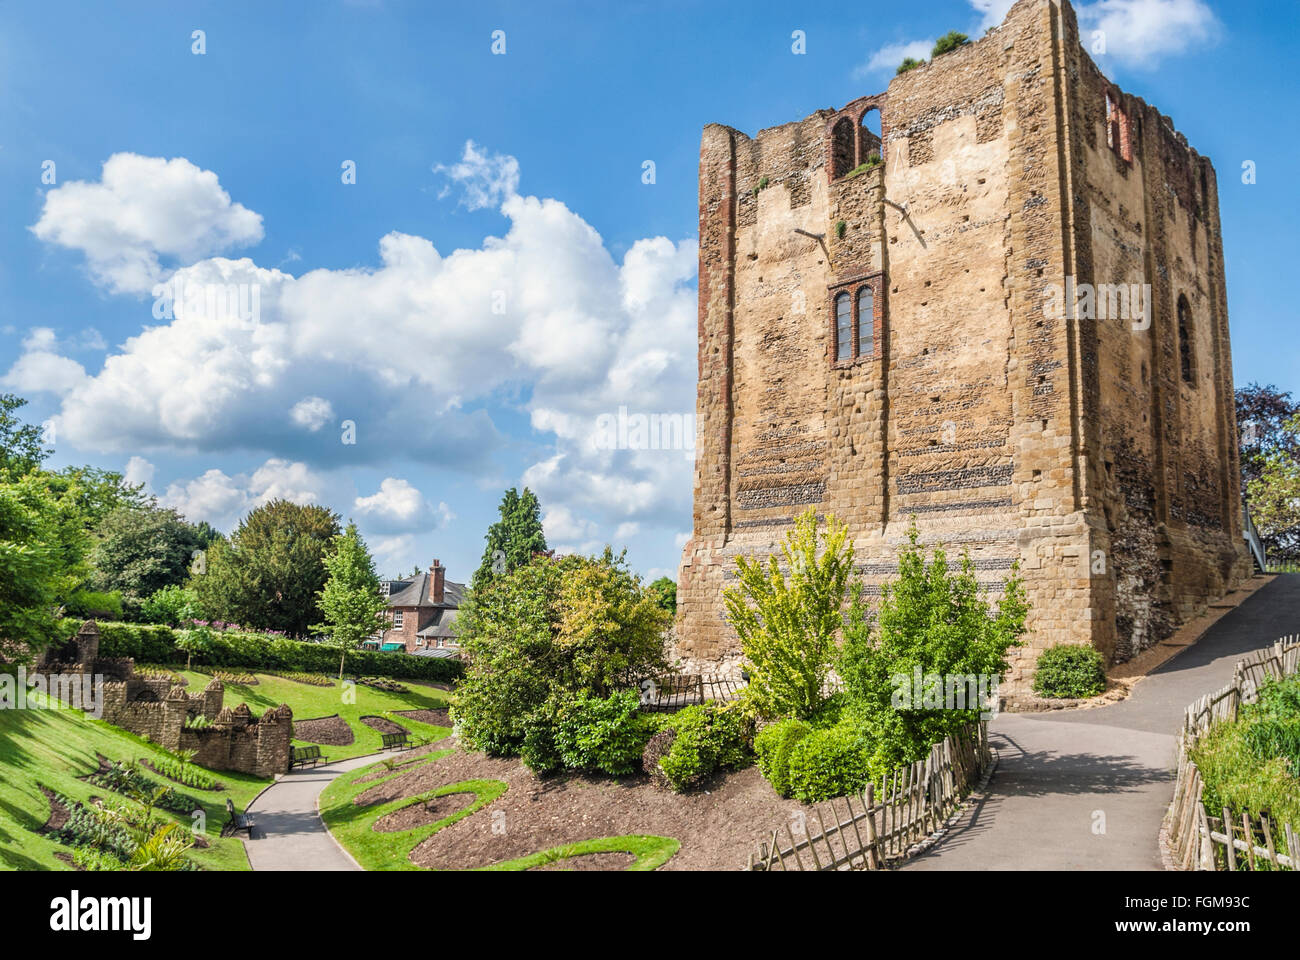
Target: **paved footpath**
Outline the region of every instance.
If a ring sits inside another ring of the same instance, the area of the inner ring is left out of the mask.
[[[317,810],[317,799],[326,786],[339,775],[376,762],[374,754],[311,768],[296,770],[281,777],[250,804],[247,812],[253,815],[255,824],[252,841],[243,841],[253,870],[359,870],[357,863],[339,847],[327,830]]]
[[[1136,685],[1128,699],[1106,707],[1035,714],[1002,714],[990,723],[990,738],[1001,759],[983,799],[972,806],[942,842],[904,867],[909,870],[1113,869],[1120,870],[1163,870],[1158,841],[1159,827],[1172,796],[1177,740],[1186,705],[1230,682],[1234,664],[1246,653],[1273,644],[1280,636],[1300,633],[1300,575],[1280,575],[1214,624],[1198,642],[1168,661]]]

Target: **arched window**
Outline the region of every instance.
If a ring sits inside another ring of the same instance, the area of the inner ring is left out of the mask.
[[[1195,382],[1195,361],[1192,342],[1193,328],[1190,305],[1185,295],[1180,295],[1177,310],[1179,351],[1180,351],[1181,374],[1183,381],[1194,386]]]
[[[858,356],[871,356],[874,351],[874,292],[870,286],[863,286],[858,293]]]
[[[880,122],[880,111],[873,107],[862,115],[862,121],[858,126],[858,163],[862,164],[867,162],[874,156],[884,160],[885,156],[885,147],[880,135],[881,131]]]
[[[848,116],[841,118],[834,126],[832,130],[831,159],[831,179],[837,179],[845,175],[854,167],[855,149],[854,139],[855,135],[854,124]]]
[[[846,292],[838,295],[835,300],[836,314],[836,358],[841,361],[851,359],[853,346],[852,301],[850,295]]]

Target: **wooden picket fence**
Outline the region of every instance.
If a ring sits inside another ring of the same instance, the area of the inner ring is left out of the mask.
[[[1187,707],[1180,737],[1175,791],[1168,818],[1168,838],[1177,868],[1184,870],[1296,870],[1300,855],[1300,832],[1293,824],[1274,824],[1266,817],[1252,819],[1244,812],[1236,816],[1228,809],[1207,812],[1203,800],[1204,788],[1200,773],[1190,756],[1191,750],[1216,723],[1235,720],[1242,704],[1254,703],[1262,681],[1270,677],[1279,679],[1300,673],[1300,636],[1292,634],[1236,663],[1232,682],[1215,693],[1205,695]],[[1285,852],[1278,851],[1278,840],[1285,841]]]
[[[933,746],[928,757],[893,772],[878,784],[868,783],[861,793],[817,804],[809,810],[798,810],[796,821],[776,830],[749,855],[750,871],[828,871],[884,869],[905,857],[909,849],[938,829],[991,764],[986,722],[981,721]]]

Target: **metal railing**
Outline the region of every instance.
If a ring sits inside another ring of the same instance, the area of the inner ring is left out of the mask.
[[[1243,536],[1253,557],[1259,572],[1267,572],[1267,568],[1265,548],[1251,517],[1247,503],[1243,500]]]

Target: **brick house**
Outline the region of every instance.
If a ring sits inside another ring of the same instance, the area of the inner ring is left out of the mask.
[[[455,656],[458,648],[451,627],[455,619],[466,585],[446,580],[444,568],[436,558],[427,571],[402,580],[380,581],[380,590],[388,596],[387,616],[391,626],[380,636],[364,644],[370,648],[430,656]]]

